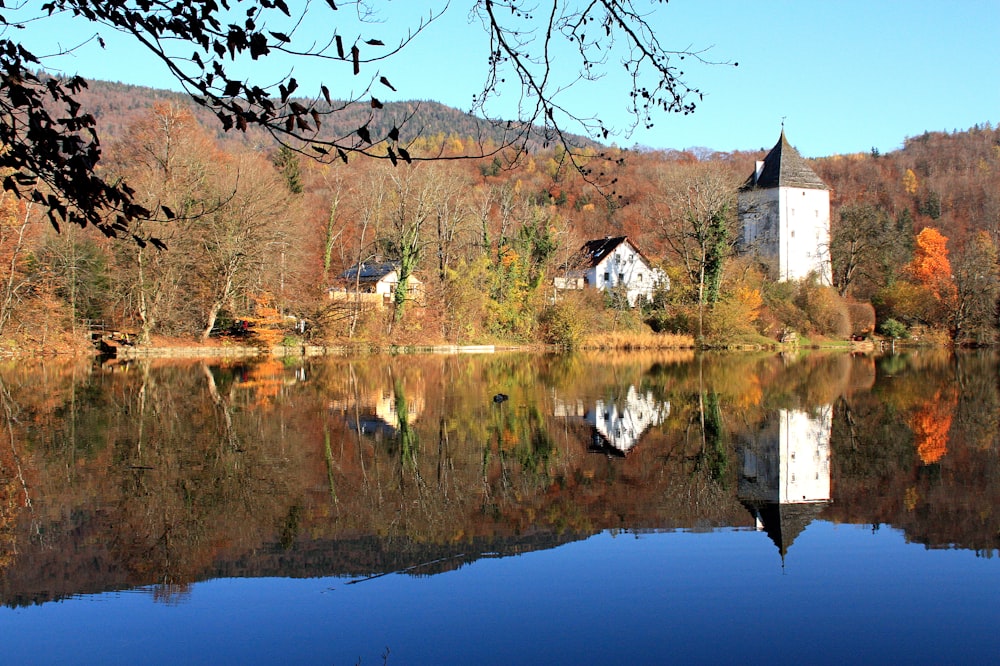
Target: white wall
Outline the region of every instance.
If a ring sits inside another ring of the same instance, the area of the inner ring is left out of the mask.
[[[782,217],[781,232],[781,247],[779,251],[779,280],[799,280],[805,278],[811,273],[815,273],[823,284],[831,284],[831,268],[829,258],[830,203],[828,190],[781,187],[779,191],[779,211]]]
[[[778,281],[799,280],[815,273],[823,284],[832,284],[832,272],[829,255],[830,235],[830,207],[828,190],[780,187],[739,193],[739,208],[743,231],[741,240],[742,250],[756,253],[763,261],[773,267]]]
[[[642,299],[650,299],[658,281],[666,281],[666,275],[658,269],[650,267],[633,247],[626,241],[619,246],[595,267],[588,270],[586,276],[589,283],[601,290],[613,289],[622,283],[626,288],[626,296],[630,305],[634,305]]]
[[[831,499],[830,460],[833,405],[826,405],[809,412],[798,410],[780,410],[764,423],[754,439],[742,447],[742,467],[738,493],[741,499],[783,503],[804,503],[826,501]]]

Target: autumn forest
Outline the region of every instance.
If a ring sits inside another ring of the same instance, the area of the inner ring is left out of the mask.
[[[551,343],[577,346],[597,337],[618,335],[704,342],[708,345],[776,342],[790,332],[817,341],[871,335],[967,345],[989,344],[996,341],[1000,228],[1000,130],[987,125],[910,137],[897,152],[828,156],[808,162],[831,189],[833,284],[774,282],[756,261],[736,254],[736,191],[767,151],[726,152],[608,148],[585,143],[575,163],[563,148],[533,142],[525,153],[501,153],[491,160],[449,160],[483,133],[470,117],[431,103],[403,110],[420,130],[408,154],[444,158],[408,164],[358,157],[324,166],[259,134],[225,135],[176,94],[96,81],[80,99],[95,109],[103,140],[102,173],[126,181],[146,208],[169,211],[175,219],[136,222],[129,238],[110,239],[70,224],[56,232],[42,209],[6,193],[0,203],[0,340],[8,351],[85,349],[92,326],[124,332],[141,344],[222,340],[236,322],[250,321],[262,341],[328,344]],[[625,235],[670,277],[670,290],[660,289],[646,306],[632,309],[620,297],[588,291],[554,295],[552,284],[573,253],[588,239]],[[348,267],[377,259],[397,262],[425,286],[419,297],[399,295],[379,308],[328,297]]]

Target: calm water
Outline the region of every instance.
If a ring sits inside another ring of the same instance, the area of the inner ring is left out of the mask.
[[[1000,652],[1000,380],[996,355],[927,353],[876,358],[821,354],[710,356],[680,354],[606,356],[474,355],[325,359],[295,364],[162,363],[0,366],[0,635],[5,663],[321,663],[325,664],[716,663],[992,663]]]

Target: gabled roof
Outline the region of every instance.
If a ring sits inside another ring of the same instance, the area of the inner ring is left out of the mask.
[[[767,189],[781,187],[793,187],[807,189],[829,189],[798,152],[787,140],[783,129],[779,140],[765,158],[763,162],[763,167],[758,175],[755,170],[741,187],[741,191],[756,189]]]
[[[589,267],[596,266],[619,246],[627,240],[626,236],[614,237],[609,236],[602,239],[597,239],[586,242],[582,247],[580,251],[581,259],[584,259]]]
[[[609,237],[587,241],[569,261],[566,267],[571,270],[580,270],[596,267],[624,243],[628,242],[628,238],[625,236]],[[628,243],[647,265],[652,264],[634,244]]]
[[[360,283],[364,283],[377,282],[393,271],[398,271],[400,267],[398,262],[390,261],[382,262],[365,262],[352,266],[339,275],[339,279],[352,282],[356,281]]]

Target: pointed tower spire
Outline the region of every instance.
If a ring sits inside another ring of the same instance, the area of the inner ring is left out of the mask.
[[[788,141],[783,126],[779,140],[765,158],[761,167],[742,185],[741,190],[760,188],[793,187],[807,189],[818,189],[827,190],[828,188],[798,152]]]

